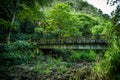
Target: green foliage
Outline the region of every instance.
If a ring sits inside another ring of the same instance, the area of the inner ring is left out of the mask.
[[[64,73],[71,64],[62,61],[77,62],[87,61],[89,62],[96,61],[96,60],[98,56],[95,52],[91,50],[90,51],[86,51],[64,50],[53,50],[49,51],[50,55],[46,57],[37,50],[35,49],[35,45],[29,42],[25,41],[15,41],[18,40],[24,40],[32,38],[45,37],[49,38],[53,37],[70,36],[75,36],[97,34],[105,34],[109,35],[113,34],[116,40],[111,42],[113,42],[112,46],[113,48],[107,51],[105,55],[105,57],[101,62],[96,64],[94,70],[100,77],[105,74],[106,75],[113,76],[116,80],[120,79],[120,73],[119,75],[120,69],[119,70],[120,63],[120,53],[119,48],[120,50],[119,44],[120,46],[119,33],[120,30],[119,25],[119,9],[116,10],[112,20],[114,25],[112,28],[110,22],[106,21],[109,17],[109,16],[102,13],[102,11],[89,4],[85,1],[81,0],[61,0],[57,1],[60,3],[54,2],[53,5],[49,4],[54,1],[52,0],[7,0],[3,1],[1,0],[0,3],[0,27],[2,32],[2,29],[7,30],[4,34],[8,33],[12,31],[12,36],[11,40],[16,42],[9,44],[0,44],[0,66],[9,65],[9,66],[14,65],[25,63],[27,64],[28,62],[33,61],[36,63],[33,69],[35,72],[39,72],[48,74],[52,71],[56,70],[60,71]],[[35,23],[36,21],[40,21],[40,25],[36,27]],[[49,6],[49,11],[45,6],[45,10],[42,6],[45,5]],[[16,29],[17,33],[16,35],[13,29]],[[37,33],[33,35],[34,31],[34,28]],[[25,33],[31,33],[31,35],[29,34],[22,34]],[[15,28],[19,27],[21,30]],[[0,37],[0,38],[5,39],[4,37]],[[55,59],[52,58],[55,57]],[[48,57],[51,56],[53,57]]]
[[[97,55],[94,51],[90,50],[91,51],[73,51],[72,55],[68,58],[68,61],[80,62],[85,61],[89,62],[96,61],[97,57]]]
[[[14,45],[15,49],[24,50],[26,50],[34,48],[34,45],[33,44],[26,41],[18,41],[14,43]]]
[[[32,39],[37,38],[41,38],[43,36],[37,33],[32,34],[24,33],[15,33],[17,34],[12,33],[11,36],[11,41],[15,42],[15,41],[19,40],[23,41],[26,40],[30,40],[32,37]]]
[[[69,5],[64,3],[58,3],[58,4],[54,6],[52,10],[50,12],[48,18],[50,18],[50,20],[48,22],[49,25],[47,26],[45,26],[45,30],[44,32],[56,34],[60,36],[60,35],[65,36],[70,36],[81,35],[81,31],[83,35],[87,35],[92,33],[91,32],[90,29],[94,26],[98,24],[98,22],[96,18],[91,16],[92,15],[82,14],[84,13],[80,14],[81,13],[75,14],[75,12],[71,12],[73,11],[69,9],[71,9]],[[42,29],[43,31],[42,27],[40,30]]]
[[[10,35],[15,23],[15,22],[17,19],[18,18],[22,20],[22,19],[26,19],[26,17],[29,18],[34,21],[35,20],[41,18],[43,18],[43,14],[40,10],[39,6],[38,6],[41,1],[37,0],[27,0],[29,1],[25,0],[19,0],[21,1],[17,0],[13,1],[15,0],[7,0],[3,1],[0,1],[0,20],[1,18],[3,22],[10,22],[10,26],[6,26],[10,28],[7,30],[7,34],[5,38],[6,43],[9,43],[10,41]],[[3,27],[5,26],[0,26]],[[16,16],[17,14],[17,18]]]
[[[104,34],[108,36],[112,33],[110,33],[111,31],[112,26],[110,25],[112,25],[110,21],[105,21],[107,22],[102,22],[98,25],[97,25],[94,27],[92,27],[91,31],[93,35],[97,34],[102,35],[100,34]]]
[[[120,64],[120,50],[118,49],[114,49],[116,48],[112,49],[114,48],[110,49],[107,51],[106,52],[105,57],[101,62],[101,69],[102,69],[106,72],[104,73],[110,77],[112,76],[115,80],[119,80],[120,78],[120,72],[119,74],[120,70],[119,68]]]
[[[74,10],[80,11],[84,8],[89,6],[89,4],[85,1],[81,0],[77,0],[79,1],[76,1],[74,5],[76,4],[76,6],[72,6],[76,9]]]
[[[118,40],[114,39],[112,39],[112,44],[111,42],[112,46],[105,52],[104,58],[99,62],[101,63],[97,63],[95,66],[95,70],[94,68],[95,73],[100,74],[98,75],[102,75],[102,77],[106,77],[107,78],[107,77],[112,79],[113,80],[119,80],[120,78],[120,68],[119,70],[120,62],[120,52],[119,39]],[[108,79],[104,79],[107,80],[108,80]]]
[[[96,63],[93,69],[95,73],[100,74],[102,73],[100,72],[104,72],[103,71],[100,66],[100,63]]]
[[[23,62],[27,62],[29,58],[25,55],[23,54],[21,53],[23,52],[17,51],[12,52],[14,51],[10,52],[4,53],[0,53],[0,57],[1,59],[0,60],[1,66],[5,66],[6,64],[6,66],[17,65],[23,63]]]
[[[9,44],[0,44],[0,51],[8,51],[6,52],[17,50],[28,50],[34,48],[34,45],[33,44],[26,41],[16,41],[16,42]]]
[[[47,6],[51,5],[51,3],[55,0],[38,0],[40,5],[43,6]]]
[[[20,11],[21,12],[17,14],[17,18],[22,21],[26,20],[24,19],[29,19],[30,21],[34,21],[42,19],[46,18],[45,17],[44,13],[40,10],[40,6],[38,5],[35,6],[31,8],[27,7],[28,6],[24,6],[23,5],[24,9]]]
[[[95,26],[96,25],[98,25],[98,22],[96,18],[91,16],[92,15],[82,14],[77,14],[78,20],[78,24],[77,24],[79,31],[81,31],[83,36],[90,35],[91,35],[91,28]]]
[[[25,33],[29,33],[30,34],[34,33],[35,26],[36,28],[37,26],[37,25],[29,20],[30,19],[25,19],[24,22],[22,22],[20,27],[21,31],[21,32]]]
[[[18,50],[14,50],[16,51],[2,52],[0,54],[0,62],[1,64],[0,65],[3,66],[10,66],[19,65],[25,63],[26,64],[31,61],[34,57],[33,55],[36,55],[33,53],[34,52],[30,50],[26,51]]]
[[[88,14],[95,16],[95,17],[99,16],[100,17],[104,17],[105,16],[101,10],[99,9],[98,9],[92,5],[87,2],[88,1],[80,0],[73,0],[75,1],[71,0],[68,0],[68,4],[73,8],[74,8],[76,12]],[[107,16],[108,16],[108,15],[107,14]]]
[[[45,30],[41,27],[37,27],[36,29],[35,27],[35,32],[39,33],[43,33],[44,31]]]
[[[77,17],[70,12],[70,6],[68,4],[62,3],[58,3],[58,4],[54,6],[52,10],[50,12],[48,16],[48,17],[50,20],[49,26],[46,27],[47,30],[51,29],[51,33],[52,32],[58,35],[59,36],[65,36],[74,35],[74,33],[78,32],[79,33],[75,27],[77,21]]]
[[[109,30],[110,35],[107,35],[111,37],[110,41],[112,42],[110,43],[111,45],[109,49],[105,52],[105,56],[104,57],[101,61],[98,66],[99,68],[99,72],[102,73],[104,73],[102,74],[106,76],[105,77],[109,76],[109,78],[111,78],[113,80],[119,80],[120,78],[120,68],[119,70],[120,62],[120,41],[119,36],[120,38],[119,33],[119,29],[120,31],[119,26],[119,14],[120,10],[119,9],[117,5],[117,8],[114,14],[113,13],[112,23],[112,27],[109,28],[111,29],[107,29],[105,30]],[[114,1],[116,2],[118,0],[110,0],[112,1],[112,4],[114,4]]]
[[[3,28],[8,28],[10,26],[10,22],[7,21],[1,18],[0,19],[0,26],[3,26]]]
[[[23,63],[27,63],[29,61],[34,57],[33,54],[35,55],[35,52],[34,54],[32,50],[35,48],[34,45],[28,42],[24,41],[17,41],[17,42],[9,44],[1,44],[0,47],[0,60],[1,66],[6,66],[4,65],[8,66],[15,65]]]
[[[119,39],[120,35],[120,32],[119,34],[120,30],[120,6],[119,3],[116,9],[112,15],[113,16],[112,20],[111,20],[113,25],[112,29],[113,37],[114,35],[117,36]]]
[[[33,71],[34,70],[36,72],[48,74],[49,73],[53,70],[55,71],[66,72],[67,68],[67,63],[65,64],[62,63],[61,59],[56,59],[58,60],[51,58],[53,57],[47,57],[47,61],[45,62],[40,62],[38,61],[34,67]]]

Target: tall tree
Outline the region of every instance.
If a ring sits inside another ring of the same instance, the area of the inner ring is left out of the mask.
[[[41,3],[44,1],[36,0],[3,0],[5,1],[0,0],[0,19],[5,22],[5,21],[11,24],[10,25],[10,26],[5,29],[7,29],[6,40],[5,38],[6,43],[9,43],[10,41],[10,34],[12,29],[13,29],[16,18],[16,14],[20,13],[20,9],[23,9],[24,7],[25,6],[30,8],[34,8],[32,7],[36,6],[36,3]],[[2,24],[1,22],[0,26]]]
[[[50,32],[55,32],[56,35],[57,33],[59,37],[62,36],[68,36],[73,35],[78,32],[79,33],[78,29],[75,27],[77,23],[77,17],[73,14],[70,12],[70,6],[68,4],[62,3],[58,3],[58,4],[54,6],[52,10],[50,12],[48,16],[48,17],[50,20],[51,21],[50,26],[47,26],[54,29]]]

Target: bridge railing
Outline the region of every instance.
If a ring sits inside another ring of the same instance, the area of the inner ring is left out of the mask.
[[[67,37],[62,37],[52,38],[46,39],[48,38],[33,39],[31,40],[37,44],[42,44],[40,45],[45,44],[76,44],[81,43],[79,44],[90,43],[107,43],[107,39],[105,35],[101,35],[95,36],[97,35],[94,35],[90,36],[83,36],[85,37],[81,36],[77,36]]]

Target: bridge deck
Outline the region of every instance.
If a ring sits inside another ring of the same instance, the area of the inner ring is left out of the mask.
[[[44,48],[51,49],[56,48],[59,49],[57,48],[70,49],[106,49],[107,44],[107,40],[105,36],[98,36],[100,37],[93,36],[89,37],[91,36],[83,37],[78,36],[76,37],[66,37],[52,38],[48,39],[44,38],[38,39],[32,39],[32,41],[36,43],[39,47],[40,48]]]

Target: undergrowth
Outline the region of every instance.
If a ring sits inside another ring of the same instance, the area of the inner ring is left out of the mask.
[[[98,56],[94,51],[90,50],[86,51],[74,50],[73,49],[72,54],[68,59],[68,61],[77,62],[84,62],[82,61],[91,62],[96,61],[96,60]]]
[[[6,72],[6,69],[4,68],[4,71],[3,68],[4,66],[9,67],[17,65],[23,65],[23,64],[28,66],[28,68],[30,68],[33,72],[38,73],[44,74],[48,74],[52,72],[60,72],[65,73],[68,69],[70,67],[74,65],[71,63],[77,62],[81,63],[82,62],[94,62],[96,61],[98,56],[95,51],[91,50],[83,51],[85,50],[63,50],[59,49],[55,50],[50,50],[50,53],[49,50],[45,53],[41,50],[36,47],[32,44],[28,42],[24,41],[17,41],[17,42],[7,45],[2,45],[4,46],[1,51],[0,56],[0,71],[5,72]],[[77,77],[82,76],[81,74],[85,74],[84,73],[80,73],[81,72],[80,70],[76,76]],[[84,68],[82,71],[86,73],[87,75],[86,71],[87,69],[86,67],[84,71]],[[97,69],[100,69],[98,68],[96,69],[96,73],[98,71]],[[100,71],[96,74],[99,75],[98,73],[100,72]],[[17,69],[13,69],[16,70],[17,72]],[[79,76],[79,72],[80,74]]]
[[[29,65],[33,65],[32,67],[34,68],[32,69],[34,72],[43,73],[47,74],[54,70],[57,71],[63,72],[63,73],[67,71],[67,68],[71,66],[71,64],[66,62],[63,62],[63,59],[59,57],[57,58],[52,57],[52,55],[44,55],[44,53],[40,50],[35,47],[36,46],[26,41],[18,41],[14,43],[13,43],[6,45],[8,44],[2,44],[1,48],[0,57],[0,68],[2,71],[2,68],[6,66],[7,67],[18,65],[24,64]]]
[[[42,73],[46,73],[47,74],[51,72],[52,71],[58,71],[63,72],[63,73],[67,71],[67,68],[72,64],[62,62],[61,59],[57,59],[57,60],[51,57],[47,57],[47,60],[43,62],[37,61],[35,65],[33,70],[36,72]]]

